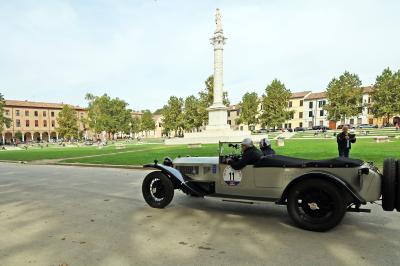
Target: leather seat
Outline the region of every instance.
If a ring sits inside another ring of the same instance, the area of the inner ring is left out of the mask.
[[[286,156],[278,155],[274,155],[272,156],[263,156],[259,161],[254,164],[254,167],[279,167],[300,168],[304,168],[308,167],[317,168],[342,168],[357,167],[363,164],[362,160],[341,157],[323,160],[314,160],[304,159]]]

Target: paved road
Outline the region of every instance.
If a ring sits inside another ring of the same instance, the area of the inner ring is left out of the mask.
[[[348,213],[341,226],[327,233],[317,233],[300,230],[291,224],[284,207],[271,204],[251,205],[224,202],[214,199],[189,198],[178,191],[169,208],[161,210],[148,207],[142,199],[140,186],[145,172],[128,170],[8,164],[0,164],[0,265],[57,265],[64,263],[71,265],[263,265],[398,265],[400,258],[400,213],[386,213],[373,205],[373,214],[358,214]]]

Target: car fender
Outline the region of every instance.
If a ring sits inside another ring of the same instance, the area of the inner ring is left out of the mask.
[[[295,178],[287,185],[282,194],[280,199],[275,203],[278,204],[285,204],[289,192],[292,187],[298,183],[304,180],[314,178],[323,178],[323,179],[333,183],[339,187],[342,188],[351,195],[356,202],[357,203],[362,204],[366,204],[366,201],[345,181],[339,177],[327,172],[319,171],[315,171],[307,173],[306,173]]]
[[[186,193],[188,193],[201,196],[203,194],[197,190],[194,186],[189,183],[190,179],[189,177],[185,176],[178,170],[172,167],[161,164],[154,163],[156,164],[147,164],[142,167],[147,168],[154,168],[159,170],[164,174],[171,180],[174,185],[174,187],[182,190]]]

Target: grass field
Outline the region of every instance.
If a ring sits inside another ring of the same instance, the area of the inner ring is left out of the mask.
[[[33,149],[14,151],[0,151],[0,160],[12,160],[27,161],[51,159],[65,159],[60,162],[75,163],[108,164],[117,165],[139,165],[153,162],[154,158],[160,161],[167,156],[174,158],[181,156],[218,156],[217,145],[204,145],[200,148],[190,149],[186,145],[172,146],[167,146],[159,144],[146,144],[144,145],[126,145],[126,149],[117,150],[115,146],[111,145],[101,149],[94,147],[64,148],[52,147],[54,148]],[[337,156],[337,148],[335,140],[330,139],[324,140],[303,140],[285,140],[285,147],[274,147],[278,154],[311,159],[323,159]],[[373,139],[358,139],[351,152],[351,157],[375,162],[381,168],[384,158],[391,157],[400,158],[400,139],[394,139],[387,143],[375,143]],[[81,158],[84,156],[93,156]]]
[[[127,153],[115,155],[105,155],[97,157],[65,160],[65,162],[75,162],[101,164],[132,165],[151,163],[154,159],[161,160],[166,156],[174,158],[178,156],[215,156],[218,154],[217,145],[203,145],[203,148],[193,149],[189,149],[185,146],[164,146],[154,150],[148,151]],[[337,148],[335,140],[287,140],[284,147],[274,147],[278,154],[311,159],[321,159],[337,157]],[[384,158],[391,157],[400,158],[400,140],[394,140],[388,143],[376,143],[371,139],[359,139],[351,151],[351,157],[375,162],[378,166],[382,166]]]

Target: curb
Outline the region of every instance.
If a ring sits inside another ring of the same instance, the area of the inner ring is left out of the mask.
[[[46,164],[49,165],[70,166],[84,167],[101,168],[111,168],[124,169],[143,170],[148,170],[142,167],[144,166],[138,165],[130,165],[132,166],[126,165],[118,165],[100,164],[90,164],[72,163],[54,163],[52,164]]]

